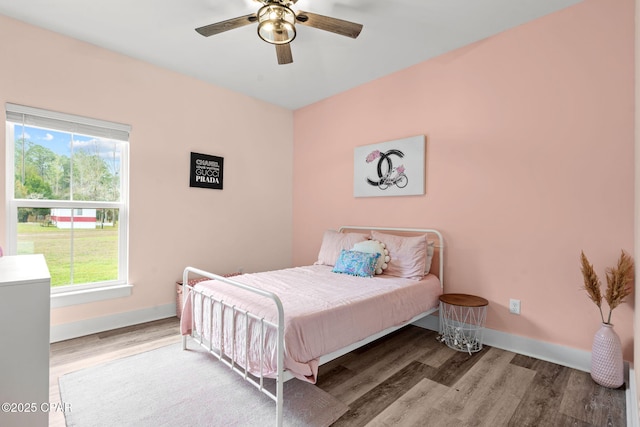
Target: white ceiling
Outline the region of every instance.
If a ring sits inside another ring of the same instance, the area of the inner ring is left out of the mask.
[[[363,24],[364,28],[356,40],[301,25],[297,25],[298,35],[291,45],[294,64],[277,65],[274,47],[259,39],[254,24],[206,38],[193,31],[197,27],[255,12],[261,4],[250,0],[0,0],[0,13],[7,16],[78,39],[290,109],[296,109],[447,52],[577,3],[582,0],[388,0],[299,0],[293,9],[321,14]]]

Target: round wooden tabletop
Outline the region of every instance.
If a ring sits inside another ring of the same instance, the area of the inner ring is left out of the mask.
[[[439,300],[447,304],[466,307],[480,307],[488,305],[488,300],[484,298],[478,296],[466,294],[452,293],[449,293],[440,295]]]

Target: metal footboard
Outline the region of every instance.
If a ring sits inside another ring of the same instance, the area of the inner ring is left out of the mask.
[[[241,376],[248,382],[275,401],[276,405],[276,426],[282,426],[283,418],[284,348],[284,313],[281,301],[277,295],[206,271],[191,267],[186,267],[183,274],[183,290],[186,301],[187,295],[192,308],[191,335],[200,345]],[[254,314],[194,289],[189,284],[189,273],[221,281],[225,283],[272,300],[278,311],[278,323],[276,324]],[[264,379],[262,369],[264,360],[265,328],[274,328],[277,332],[277,370],[275,394],[264,386]],[[247,367],[249,355],[249,326],[250,320],[259,323],[260,333],[260,376],[250,374]],[[244,319],[244,326],[245,334],[244,339],[245,361],[244,366],[238,363],[236,352],[236,326],[235,321],[237,313],[241,314],[240,318]],[[224,348],[224,310],[231,310],[231,332],[231,352],[226,352]],[[213,330],[213,320],[216,303],[219,307],[218,329],[220,348],[214,347]],[[196,294],[200,296],[200,316],[195,315]],[[205,336],[204,322],[208,322],[209,330],[209,337]],[[187,336],[183,336],[182,341],[183,350],[187,348]],[[210,315],[205,319],[204,308],[208,305]]]

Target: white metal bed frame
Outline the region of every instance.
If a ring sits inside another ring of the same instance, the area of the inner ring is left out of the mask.
[[[183,274],[184,295],[190,297],[185,299],[184,303],[194,304],[196,294],[201,295],[200,302],[200,331],[204,331],[204,304],[210,304],[209,328],[210,334],[214,333],[212,329],[214,306],[218,304],[226,309],[231,309],[233,322],[231,330],[235,330],[235,317],[236,312],[244,316],[245,330],[248,330],[249,319],[260,322],[260,366],[262,371],[264,359],[264,335],[265,327],[273,327],[277,332],[277,368],[275,393],[265,387],[263,373],[256,377],[250,374],[246,367],[241,367],[235,360],[235,334],[232,334],[231,356],[227,355],[223,349],[213,347],[211,335],[207,338],[197,332],[195,310],[192,309],[191,337],[199,344],[251,384],[275,401],[276,407],[276,426],[282,426],[283,420],[283,383],[293,378],[292,374],[284,370],[284,328],[279,326],[284,324],[284,312],[282,304],[278,296],[273,293],[257,288],[243,284],[232,279],[192,267],[186,267]],[[201,292],[189,285],[189,277],[191,273],[200,276],[221,281],[228,284],[262,296],[272,300],[278,311],[278,324],[272,323],[247,311],[228,304],[223,301]],[[444,243],[442,234],[436,229],[392,228],[352,226],[344,226],[339,228],[340,232],[355,230],[421,234],[430,233],[438,236],[438,250],[439,254],[438,275],[442,288],[444,273]],[[320,365],[324,364],[416,321],[438,310],[437,306],[418,315],[401,325],[391,327],[322,357],[318,360]],[[223,343],[224,320],[221,308],[218,321],[220,338],[220,343]],[[245,354],[249,354],[248,332],[244,338]],[[182,338],[182,349],[187,350],[187,337],[185,334]]]

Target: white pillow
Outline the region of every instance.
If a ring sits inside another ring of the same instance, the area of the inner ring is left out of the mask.
[[[377,262],[376,267],[375,273],[379,275],[388,267],[388,263],[390,259],[388,250],[386,249],[386,245],[376,240],[367,240],[369,241],[359,242],[353,246],[353,250],[356,251],[368,253],[379,253],[380,255]]]

